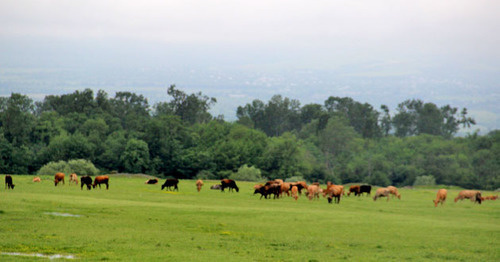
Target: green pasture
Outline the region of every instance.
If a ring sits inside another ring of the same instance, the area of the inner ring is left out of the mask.
[[[238,182],[240,193],[223,192],[208,189],[215,181],[207,181],[199,194],[193,180],[182,180],[179,185],[179,192],[160,191],[161,183],[156,185],[144,185],[145,177],[111,176],[110,189],[80,190],[80,186],[68,185],[54,187],[51,177],[42,177],[42,183],[32,183],[32,176],[14,176],[15,190],[6,190],[3,185],[4,175],[0,175],[0,261],[47,260],[43,258],[8,255],[12,253],[74,256],[77,260],[92,261],[102,260],[125,261],[329,261],[340,260],[363,261],[500,261],[500,201],[487,201],[480,205],[465,201],[453,203],[459,189],[449,189],[447,203],[442,207],[435,208],[432,201],[437,189],[399,189],[403,199],[379,200],[375,202],[369,197],[343,197],[340,204],[328,204],[325,198],[309,202],[303,195],[297,202],[290,198],[265,200],[253,195],[252,183]],[[482,192],[487,196],[493,192]]]

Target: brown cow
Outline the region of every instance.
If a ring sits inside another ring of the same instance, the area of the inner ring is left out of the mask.
[[[399,199],[401,199],[401,195],[398,193],[398,189],[396,187],[392,186],[388,186],[387,188],[393,196],[395,196]]]
[[[323,190],[323,197],[328,196],[328,203],[332,203],[332,199],[335,198],[335,200],[334,202],[338,204],[340,203],[340,199],[344,194],[344,187],[340,185],[336,185],[329,183],[327,186],[326,190]]]
[[[442,206],[446,200],[447,194],[447,190],[445,189],[439,189],[437,193],[436,200],[433,200],[436,208],[440,202]]]
[[[41,182],[41,178],[39,177],[34,177],[33,180],[33,182]]]
[[[313,200],[314,197],[319,198],[320,191],[320,187],[317,185],[313,185],[315,184],[311,185],[307,188],[307,193],[306,193],[309,199],[309,200]]]
[[[373,199],[375,202],[378,198],[383,197],[387,197],[387,201],[389,201],[390,195],[391,193],[389,189],[387,188],[378,188],[376,191],[375,195]]]
[[[105,184],[108,191],[109,187],[109,176],[105,175],[101,176],[96,176],[94,179],[93,188],[95,189],[98,184],[99,186],[99,188],[101,188],[101,184]]]
[[[72,173],[70,176],[69,184],[70,186],[72,181],[73,182],[77,185],[78,185],[78,177],[76,173]]]
[[[454,199],[454,202],[457,202],[458,200],[469,199],[472,201],[470,202],[478,202],[480,205],[482,200],[481,197],[481,193],[480,191],[472,190],[463,190],[461,191],[460,191],[458,196]]]
[[[297,182],[291,182],[290,185],[293,186],[297,186],[299,194],[300,195],[301,195],[302,189],[306,189],[306,191],[308,187],[305,181],[299,181]]]
[[[298,190],[297,186],[292,186],[291,190],[291,194],[292,196],[295,200],[296,202],[298,198]]]
[[[481,197],[481,199],[482,201],[487,200],[496,200],[498,197],[498,195],[493,196],[492,194],[491,196],[489,196]]]
[[[54,182],[56,187],[59,183],[60,182],[62,181],[63,184],[65,184],[64,180],[65,176],[65,174],[63,173],[59,173],[61,172],[55,174]]]
[[[352,185],[351,187],[350,185],[349,192],[348,191],[347,196],[350,196],[351,193],[354,193],[355,196],[359,196],[360,194],[360,186],[358,185]]]
[[[14,189],[15,185],[13,183],[12,177],[10,175],[6,175],[5,178],[5,188],[10,189]]]
[[[202,180],[198,179],[196,182],[197,191],[200,192],[202,187],[204,184]]]

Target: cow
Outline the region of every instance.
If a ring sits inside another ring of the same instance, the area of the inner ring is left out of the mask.
[[[148,179],[146,182],[145,180],[145,184],[157,184],[158,183],[158,179],[154,178],[155,179]]]
[[[480,191],[472,190],[463,190],[459,192],[459,194],[454,200],[455,204],[458,200],[469,199],[472,201],[470,202],[476,202],[480,204],[481,204],[482,199],[481,198],[481,193]]]
[[[106,190],[110,189],[109,188],[109,176],[105,175],[101,176],[97,176],[94,178],[94,182],[92,186],[95,189],[98,184],[99,186],[99,188],[101,188],[101,184],[105,184],[106,186]]]
[[[392,186],[388,186],[387,188],[393,196],[393,197],[395,196],[399,199],[401,199],[401,196],[398,191],[396,187]]]
[[[65,176],[65,174],[63,173],[58,172],[60,173],[56,173],[54,179],[55,186],[56,186],[62,181],[63,184],[65,184],[64,180]]]
[[[446,200],[447,194],[447,190],[445,189],[439,189],[437,193],[436,200],[433,200],[436,208],[440,202],[442,206]]]
[[[41,178],[39,177],[34,177],[33,180],[34,183],[39,182],[41,182]]]
[[[309,200],[313,200],[314,197],[319,198],[320,191],[320,187],[317,185],[313,185],[315,184],[311,185],[307,188],[307,195],[309,199]]]
[[[179,191],[178,188],[178,186],[179,180],[175,178],[167,178],[163,185],[162,184],[161,189],[162,191],[165,187],[167,191],[171,190],[172,191],[176,190]],[[171,187],[174,187],[172,190]]]
[[[291,188],[291,183],[287,182],[285,182],[281,184],[281,193],[282,195],[285,194],[288,196],[290,196],[290,192],[289,192]]]
[[[215,190],[221,190],[221,185],[219,184],[214,184],[216,185],[212,185],[210,188],[210,189]]]
[[[12,177],[10,175],[6,175],[5,178],[5,188],[10,189],[14,189],[15,185],[13,183]]]
[[[266,193],[266,195],[273,195],[274,200],[275,199],[280,197],[282,191],[281,190],[281,185],[278,183],[272,183],[272,181],[265,183],[264,187],[263,187]],[[266,197],[267,199],[267,196]]]
[[[348,191],[347,196],[350,196],[351,193],[354,193],[355,196],[359,196],[360,194],[360,186],[358,185],[352,185],[351,187],[350,185],[349,192]]]
[[[263,198],[261,197],[265,197],[267,199],[268,192],[265,187],[265,185],[259,184],[258,184],[254,186],[254,195],[257,194],[261,194],[260,200],[261,199]]]
[[[290,185],[291,187],[296,186],[297,186],[299,194],[300,195],[301,195],[302,189],[306,189],[306,191],[308,187],[305,181],[300,181],[296,182],[291,182]]]
[[[391,193],[389,189],[387,188],[378,188],[376,191],[375,195],[373,199],[375,202],[378,198],[383,197],[387,197],[387,201],[389,201],[390,195]]]
[[[298,197],[298,190],[297,186],[292,186],[291,191],[292,198],[296,199],[294,200],[297,201]]]
[[[239,193],[239,189],[236,184],[234,180],[230,179],[222,179],[221,182],[221,192],[225,192],[224,191],[225,188],[229,188],[229,191],[233,191],[233,189],[235,189],[237,193],[238,191]]]
[[[323,191],[323,197],[328,196],[328,203],[332,203],[332,199],[335,198],[334,202],[338,204],[340,203],[340,199],[344,193],[344,187],[340,185],[336,185],[329,183],[327,186],[326,190]]]
[[[196,182],[197,191],[200,192],[202,187],[204,184],[202,180],[200,179],[199,178]]]
[[[360,188],[359,195],[361,195],[363,193],[367,193],[367,195],[371,195],[371,189],[372,189],[371,185],[361,185]]]
[[[69,184],[70,186],[72,181],[73,182],[77,185],[78,185],[78,177],[76,173],[72,173],[70,176]]]
[[[81,176],[80,180],[81,184],[81,190],[83,190],[84,185],[86,185],[88,190],[91,190],[92,182],[93,182],[91,177],[89,176]]]
[[[481,197],[481,199],[482,201],[487,200],[496,200],[498,197],[498,195],[493,196],[492,194],[491,196],[489,196]]]

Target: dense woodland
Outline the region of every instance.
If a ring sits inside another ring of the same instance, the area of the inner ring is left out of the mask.
[[[222,116],[213,116],[208,112],[217,100],[200,93],[188,94],[171,85],[166,91],[172,100],[151,105],[143,95],[127,92],[117,92],[113,98],[101,89],[96,93],[89,89],[59,96],[47,95],[43,101],[35,102],[26,95],[14,93],[9,97],[0,97],[0,174],[33,174],[49,162],[64,160],[83,159],[89,160],[103,173],[111,172],[146,173],[163,177],[191,178],[200,177],[214,179],[229,177],[244,166],[258,170],[264,179],[286,178],[339,183],[362,182],[383,186],[391,184],[399,186],[413,185],[419,177],[434,178],[437,184],[456,185],[466,188],[495,189],[500,188],[500,131],[494,131],[482,137],[476,133],[463,137],[454,137],[460,127],[475,125],[474,119],[468,117],[466,108],[459,110],[449,105],[439,107],[433,103],[419,100],[402,101],[392,114],[386,105],[377,110],[370,104],[358,102],[348,97],[325,97],[324,104],[301,105],[300,101],[276,95],[266,102],[257,100],[237,108],[237,122],[226,122]]]

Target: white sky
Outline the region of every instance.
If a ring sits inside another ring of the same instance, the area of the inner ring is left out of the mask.
[[[26,36],[43,38],[48,37],[79,39],[101,39],[116,38],[174,44],[237,46],[241,47],[250,46],[295,50],[314,49],[318,52],[334,52],[341,53],[342,49],[354,49],[373,58],[379,55],[399,56],[403,54],[418,56],[424,54],[466,55],[476,59],[487,58],[499,59],[500,29],[500,1],[468,0],[422,0],[416,1],[376,0],[351,0],[343,1],[321,0],[237,1],[233,0],[201,1],[186,0],[180,1],[150,0],[134,1],[56,0],[39,1],[13,0],[0,0],[0,37]]]

